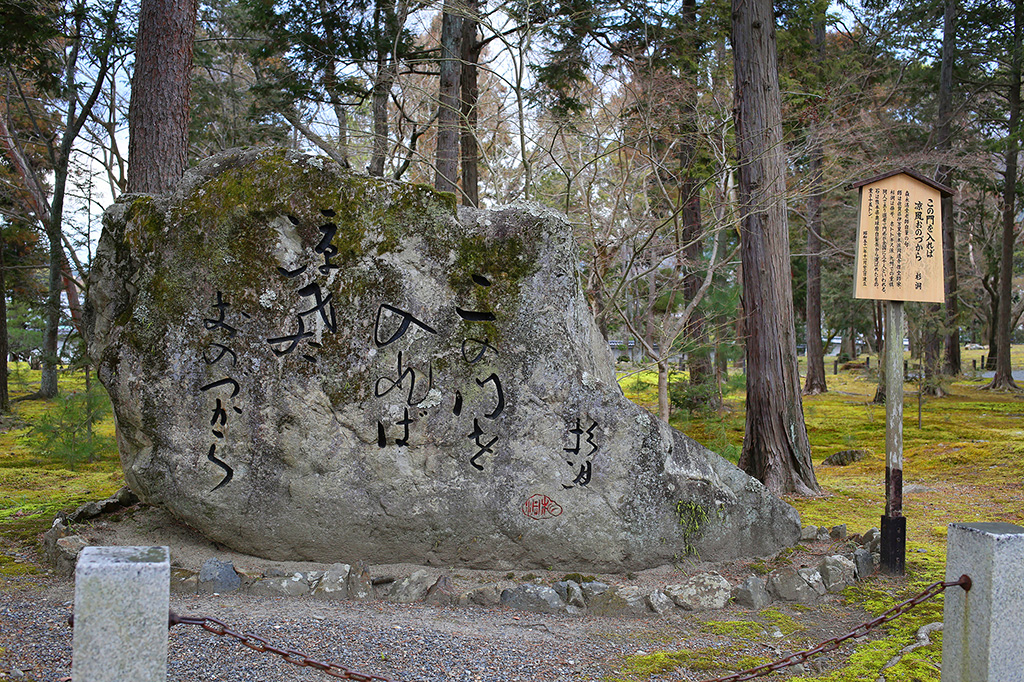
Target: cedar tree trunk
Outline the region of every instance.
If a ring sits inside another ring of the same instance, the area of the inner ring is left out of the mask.
[[[745,437],[739,466],[777,493],[818,494],[820,490],[812,467],[811,452],[803,414],[796,350],[786,203],[786,163],[782,132],[774,14],[771,0],[732,0],[732,39],[734,51],[736,135],[739,159],[739,198],[744,311],[746,315],[747,396]]]

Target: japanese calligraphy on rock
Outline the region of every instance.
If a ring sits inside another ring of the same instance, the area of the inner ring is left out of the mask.
[[[571,228],[561,216],[534,206],[457,211],[450,194],[356,176],[320,158],[276,150],[253,150],[212,158],[196,169],[169,196],[124,195],[107,213],[86,307],[91,351],[114,406],[120,452],[129,485],[145,500],[162,506],[212,539],[238,550],[273,559],[434,563],[499,568],[528,565],[616,570],[658,565],[697,550],[704,559],[769,554],[797,540],[798,514],[731,464],[627,401],[616,383],[613,362],[582,295]],[[696,532],[681,510],[704,519]]]

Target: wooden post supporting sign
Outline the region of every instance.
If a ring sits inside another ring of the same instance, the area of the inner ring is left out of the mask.
[[[886,301],[885,345],[886,415],[886,508],[881,520],[881,567],[884,572],[903,575],[905,568],[906,519],[902,510],[904,365],[903,360],[903,322],[905,301],[944,303],[944,285],[941,220],[941,196],[952,194],[952,190],[909,169],[901,169],[853,184],[860,192],[854,297]]]

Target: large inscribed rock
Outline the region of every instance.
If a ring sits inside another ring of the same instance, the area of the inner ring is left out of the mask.
[[[321,159],[270,149],[216,156],[198,168],[169,196],[125,195],[108,210],[92,276],[87,311],[92,356],[113,402],[123,467],[132,490],[233,549],[273,559],[432,563],[479,567],[546,566],[609,571],[657,565],[691,553],[710,560],[770,553],[799,539],[799,515],[739,469],[627,401],[616,382],[611,354],[598,332],[581,291],[576,248],[564,218],[536,207],[456,211],[452,195],[353,175]]]

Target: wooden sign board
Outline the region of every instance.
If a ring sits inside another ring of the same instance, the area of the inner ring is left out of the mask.
[[[944,290],[941,197],[947,188],[909,171],[903,170],[853,185],[860,189],[856,268],[854,298],[897,301],[944,302]]]

